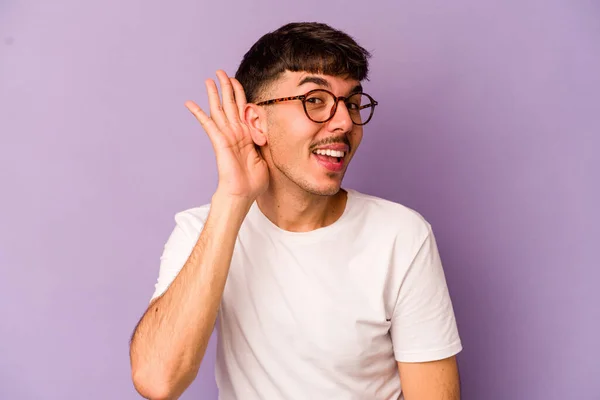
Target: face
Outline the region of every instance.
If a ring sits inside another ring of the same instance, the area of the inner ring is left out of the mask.
[[[265,115],[267,120],[265,133],[266,143],[260,148],[271,170],[271,179],[275,179],[284,184],[293,184],[308,193],[325,196],[335,195],[339,190],[347,168],[362,140],[363,127],[353,123],[350,117],[349,111],[343,101],[339,101],[334,115],[329,121],[322,123],[313,122],[307,117],[301,100],[282,102],[266,106]],[[312,89],[325,89],[338,96],[347,96],[361,90],[359,81],[337,77],[300,72],[287,72],[271,87],[269,98],[291,97],[304,94]]]

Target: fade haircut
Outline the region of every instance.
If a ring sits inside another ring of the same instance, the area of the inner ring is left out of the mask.
[[[296,22],[287,24],[272,32],[267,33],[258,40],[244,56],[235,75],[236,79],[240,82],[244,89],[247,101],[251,103],[259,101],[271,84],[279,78],[285,71],[314,73],[347,78],[362,81],[368,78],[368,60],[372,55],[357,43],[351,36],[324,23],[310,22]]]

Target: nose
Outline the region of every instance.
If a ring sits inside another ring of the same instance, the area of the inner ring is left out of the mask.
[[[353,123],[348,110],[345,103],[342,99],[338,99],[337,106],[335,112],[332,118],[328,123],[331,130],[336,130],[340,129],[345,132],[349,131],[353,128]]]

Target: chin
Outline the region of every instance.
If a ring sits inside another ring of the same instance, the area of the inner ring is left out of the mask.
[[[279,165],[275,164],[275,167],[290,181],[306,192],[318,196],[335,196],[341,189],[341,185],[345,171],[335,172],[326,171],[324,174],[322,170],[310,170],[310,168],[296,169],[297,170],[286,168],[285,164]]]
[[[306,191],[312,194],[322,196],[332,196],[337,194],[341,189],[341,182],[329,182],[327,183],[315,183],[311,185],[301,185]]]
[[[333,187],[325,189],[326,190],[321,190],[313,192],[313,194],[321,196],[333,196],[337,194],[340,190],[340,188],[339,186],[334,188]]]

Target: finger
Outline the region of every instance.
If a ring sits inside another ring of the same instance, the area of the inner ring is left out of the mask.
[[[205,81],[209,103],[210,114],[210,118],[214,120],[217,125],[222,126],[227,122],[227,120],[222,107],[217,86],[213,79],[208,79]]]
[[[235,78],[230,78],[234,91],[234,95],[239,114],[242,121],[247,101],[244,89],[240,82]]]
[[[229,122],[239,122],[240,118],[236,102],[232,85],[230,79],[227,75],[224,70],[218,70],[217,75],[220,84],[223,101],[223,108],[225,112],[226,117]]]
[[[192,101],[186,101],[185,104],[186,108],[193,114],[200,123],[207,134],[215,150],[223,139],[220,135],[220,132],[213,119],[206,114],[197,104]]]

